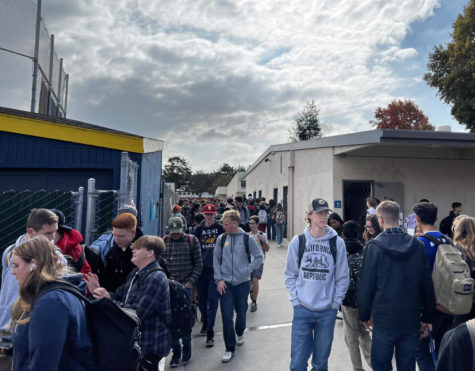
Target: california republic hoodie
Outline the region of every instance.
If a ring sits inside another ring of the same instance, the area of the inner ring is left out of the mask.
[[[293,306],[301,305],[308,309],[316,311],[328,309],[338,309],[346,293],[349,283],[349,274],[346,254],[346,250],[344,242],[340,237],[337,237],[337,245],[336,264],[331,253],[329,241],[332,237],[337,236],[336,231],[327,225],[325,235],[317,239],[311,236],[307,227],[304,232],[306,243],[300,266],[298,261],[299,241],[298,236],[294,236],[289,246],[285,271],[285,283],[290,295],[290,300]]]

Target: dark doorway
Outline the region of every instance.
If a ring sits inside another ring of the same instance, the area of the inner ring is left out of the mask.
[[[278,199],[278,190],[279,189],[275,188],[273,190],[273,198],[276,204],[279,202]]]
[[[372,196],[373,181],[365,181],[343,180],[344,210],[343,217],[345,221],[354,220],[360,223],[364,224],[367,209],[366,204],[366,198]]]
[[[287,229],[288,211],[288,188],[289,187],[285,186],[283,188],[283,206],[285,213],[287,216],[283,233],[283,237],[287,238]]]

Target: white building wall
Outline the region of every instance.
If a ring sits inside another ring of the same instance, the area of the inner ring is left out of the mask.
[[[241,183],[239,179],[243,172],[237,172],[228,184],[227,187],[227,197],[229,198],[233,198],[239,196],[244,196],[246,191],[245,188],[241,187]]]
[[[451,209],[451,202],[458,201],[463,204],[463,212],[471,215],[475,215],[475,199],[473,195],[473,186],[475,182],[475,160],[413,159],[358,157],[341,157],[335,156],[334,161],[333,186],[335,199],[343,200],[343,180],[373,180],[377,182],[403,182],[404,202],[402,206],[405,215],[411,214],[413,205],[423,198],[428,199],[436,204],[439,210],[439,221],[448,214]]]

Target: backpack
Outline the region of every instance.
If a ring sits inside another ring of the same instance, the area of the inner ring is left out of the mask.
[[[259,224],[267,224],[267,212],[265,210],[261,209],[260,211],[259,209],[258,216],[259,220]]]
[[[244,240],[245,249],[248,259],[249,263],[251,263],[251,257],[249,247],[249,235],[245,233],[243,238]],[[227,233],[223,233],[221,236],[220,244],[222,250],[224,247],[224,245],[227,237]],[[221,260],[222,258],[222,253],[221,255]]]
[[[138,371],[141,363],[141,349],[139,344],[140,338],[140,321],[135,311],[131,309],[121,308],[111,300],[107,298],[103,298],[91,301],[81,294],[77,287],[67,282],[56,281],[47,284],[40,289],[35,301],[45,294],[51,291],[60,289],[72,293],[85,304],[87,321],[96,360],[96,369],[103,371]]]
[[[285,222],[285,216],[283,211],[277,211],[276,214],[275,220],[277,224],[284,224]]]
[[[471,277],[470,270],[459,251],[453,246],[450,238],[443,236],[444,241],[428,234],[424,234],[423,237],[437,245],[437,251],[432,276],[437,304],[443,307],[449,314],[460,315],[469,313],[472,307],[473,301],[474,281]]]
[[[158,270],[164,272],[168,279],[170,298],[170,306],[172,314],[172,323],[170,328],[169,328],[172,340],[176,340],[183,337],[183,336],[191,334],[192,328],[194,326],[195,318],[193,314],[191,302],[184,285],[170,277],[166,269],[161,268],[160,266],[149,271],[147,275]]]
[[[300,267],[302,258],[305,250],[306,243],[306,239],[305,234],[302,234],[298,236],[299,240],[298,263],[299,268]],[[330,250],[335,264],[336,264],[337,252],[337,248],[336,244],[337,238],[339,236],[334,236],[329,240]]]

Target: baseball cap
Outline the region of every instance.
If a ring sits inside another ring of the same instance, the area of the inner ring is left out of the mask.
[[[308,208],[308,211],[311,212],[311,211],[318,212],[325,210],[333,211],[329,208],[328,202],[320,198],[317,198],[313,200],[312,201]]]
[[[58,228],[69,230],[70,230],[74,229],[70,226],[66,225],[65,220],[65,216],[63,212],[59,210],[55,209],[51,209],[51,211],[55,213],[58,217]]]
[[[216,212],[216,208],[214,204],[206,204],[203,209],[203,214],[215,214]]]
[[[183,231],[183,222],[181,218],[179,217],[173,217],[168,220],[168,229],[170,234],[178,233],[182,233]]]

